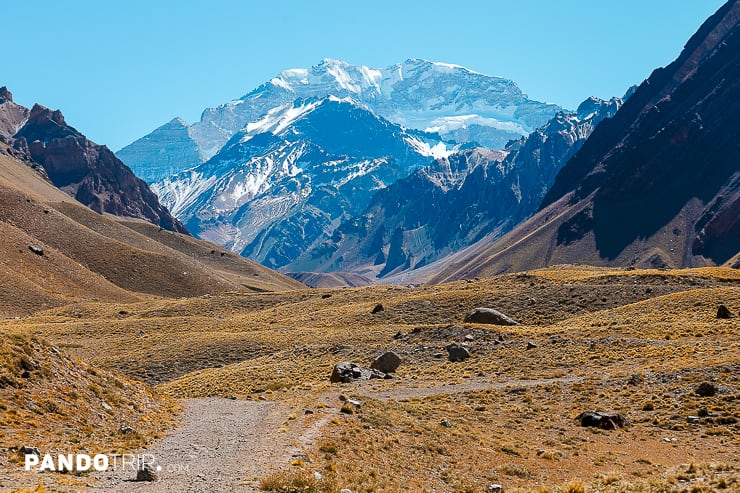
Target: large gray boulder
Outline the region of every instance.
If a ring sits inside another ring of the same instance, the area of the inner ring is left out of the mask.
[[[518,323],[506,315],[494,309],[485,307],[479,307],[470,311],[465,317],[464,322],[469,323],[475,323],[510,326],[519,325]]]
[[[371,364],[370,368],[373,369],[378,370],[384,373],[391,373],[395,372],[400,365],[402,361],[400,357],[395,353],[390,351],[383,354],[374,360]]]

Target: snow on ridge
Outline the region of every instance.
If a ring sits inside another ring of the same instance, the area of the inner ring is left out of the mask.
[[[348,163],[344,161],[339,162],[335,161],[332,163],[348,164],[355,169],[349,172],[337,179],[331,181],[331,185],[338,189],[356,178],[369,174],[384,164],[387,164],[387,158],[380,158],[378,159],[364,160],[357,162],[352,162]]]
[[[518,123],[507,121],[502,121],[495,118],[486,117],[475,114],[468,115],[460,115],[437,118],[431,121],[429,126],[423,131],[433,133],[443,133],[466,128],[470,125],[478,125],[492,127],[501,130],[515,132],[524,135],[528,132]]]
[[[285,82],[289,80],[293,80],[302,84],[308,84],[308,74],[309,70],[305,68],[294,68],[282,71],[276,78],[278,78]]]
[[[473,70],[467,67],[461,65],[442,62],[434,61],[427,61],[434,66],[438,68],[448,69],[451,73],[454,70],[461,70],[468,73],[482,76],[490,78],[500,79],[504,79],[508,80],[508,78],[502,76],[489,74]]]
[[[437,67],[449,69],[451,70],[460,69],[472,72],[471,70],[467,69],[467,68],[457,64],[452,64],[448,63],[431,61],[430,63],[434,66]]]
[[[439,142],[433,146],[415,137],[405,137],[404,140],[418,153],[423,156],[433,157],[435,159],[445,158],[452,154],[455,151],[448,148],[443,142]]]
[[[246,142],[255,134],[270,132],[274,134],[278,134],[301,117],[316,108],[323,101],[315,101],[309,103],[297,106],[292,103],[287,103],[271,109],[262,119],[248,123],[245,129],[247,134],[242,138],[241,142]]]
[[[361,89],[344,67],[340,66],[337,64],[327,64],[327,73],[331,75],[342,89],[355,93],[360,93]]]
[[[442,71],[449,73],[459,70],[469,74],[479,75],[490,78],[510,80],[506,77],[497,75],[493,75],[474,70],[458,64],[436,61],[425,59],[410,58],[402,63],[397,64],[386,68],[387,71],[397,66],[417,64],[420,62],[424,64],[428,64],[437,69],[441,72]]]
[[[177,217],[194,204],[202,194],[206,193],[216,181],[216,176],[205,178],[202,173],[194,170],[189,170],[178,175],[150,185],[151,190],[157,195],[161,203],[169,209],[173,216]]]
[[[347,104],[357,105],[357,102],[353,99],[351,97],[347,97],[341,98],[334,95],[329,95],[325,100],[338,103],[349,103]]]
[[[269,82],[276,86],[280,87],[287,90],[291,92],[295,92],[294,91],[293,87],[282,78],[280,77],[276,77],[272,79]]]
[[[381,68],[375,68],[364,65],[354,65],[339,59],[325,58],[320,62],[308,68],[295,68],[282,71],[278,76],[269,81],[274,85],[295,92],[298,85],[304,86],[312,84],[312,79],[323,74],[328,74],[339,88],[355,94],[361,94],[368,90],[382,94],[390,94],[392,87],[395,83],[403,80],[406,76],[405,72],[415,67],[428,66],[433,72],[442,73],[452,73],[456,71],[492,78],[509,80],[504,77],[485,74],[457,64],[413,58]],[[422,79],[431,75],[425,72]]]

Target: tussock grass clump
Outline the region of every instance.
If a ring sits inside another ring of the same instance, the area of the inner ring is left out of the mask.
[[[303,470],[296,470],[274,472],[264,477],[260,481],[260,488],[262,491],[278,493],[336,493],[338,490],[337,484],[329,474],[314,473]]]

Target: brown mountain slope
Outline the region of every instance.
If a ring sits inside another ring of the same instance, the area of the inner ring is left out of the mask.
[[[426,279],[434,282],[536,268],[561,263],[588,263],[594,265],[648,267],[692,267],[727,264],[740,250],[740,2],[731,0],[701,26],[677,60],[665,68],[658,69],[641,85],[614,117],[601,123],[579,151],[560,172],[543,202],[540,212],[499,241],[484,240],[436,266],[437,274]]]
[[[24,163],[0,152],[0,250],[3,254],[0,270],[0,315],[22,315],[38,309],[94,298],[106,301],[131,302],[141,298],[142,294],[177,297],[194,296],[231,290],[284,290],[302,288],[302,284],[287,277],[226,252],[208,243],[183,235],[162,230],[143,221],[121,220],[114,216],[98,214],[84,207],[50,184]],[[30,246],[42,248],[42,255],[32,252]]]
[[[146,385],[110,371],[93,366],[72,357],[38,337],[31,336],[15,323],[0,329],[0,440],[3,452],[0,456],[0,468],[3,472],[2,491],[89,491],[77,474],[42,474],[43,478],[24,472],[24,458],[19,449],[22,445],[37,446],[42,454],[65,454],[74,452],[93,454],[135,449],[149,442],[174,424],[173,415],[178,406],[172,399],[162,398]],[[134,433],[121,433],[122,425],[135,426]],[[58,485],[48,490],[38,485],[54,481]],[[7,476],[17,476],[19,480],[15,483]],[[15,489],[20,484],[29,488]]]

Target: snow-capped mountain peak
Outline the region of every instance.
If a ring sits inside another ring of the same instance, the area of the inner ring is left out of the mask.
[[[281,125],[273,119],[297,100],[329,97],[348,98],[386,119],[409,129],[438,131],[446,139],[461,142],[474,142],[492,148],[502,148],[509,140],[519,138],[545,123],[562,109],[558,106],[530,100],[514,82],[503,77],[486,75],[455,64],[413,58],[382,68],[351,64],[341,60],[326,58],[314,66],[284,70],[244,96],[203,112],[200,121],[186,127],[163,127],[119,151],[119,156],[138,173],[146,176],[148,181],[159,181],[167,176],[158,173],[184,170],[210,159],[238,132],[246,128],[251,133],[262,130],[272,131],[270,125]],[[176,132],[178,143],[175,147],[161,139]],[[282,123],[289,126],[290,116],[286,114]]]

